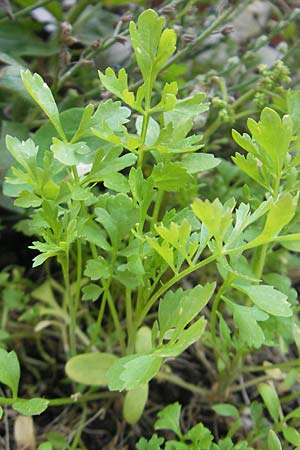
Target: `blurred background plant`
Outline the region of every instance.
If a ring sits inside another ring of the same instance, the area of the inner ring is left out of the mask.
[[[288,112],[287,95],[289,88],[297,94],[300,85],[300,1],[201,0],[145,1],[128,3],[122,0],[92,1],[0,0],[0,185],[12,161],[5,147],[5,136],[9,134],[24,140],[35,133],[47,120],[28,94],[21,81],[20,69],[29,69],[42,75],[54,94],[60,112],[84,106],[90,101],[96,105],[112,95],[100,88],[97,70],[112,66],[115,70],[125,66],[134,89],[140,84],[141,76],[136,67],[128,35],[128,21],[136,19],[140,12],[149,6],[165,17],[166,26],[175,28],[178,37],[177,52],[165,66],[155,87],[158,94],[164,82],[178,81],[180,97],[205,91],[211,108],[194,122],[193,132],[204,135],[204,151],[215,153],[223,162],[189,190],[180,193],[176,201],[186,205],[199,191],[202,197],[214,200],[217,196],[223,202],[234,196],[237,201],[245,201],[257,206],[262,201],[264,193],[256,187],[254,197],[251,182],[231,161],[230,157],[237,149],[231,138],[232,126],[240,131],[246,130],[246,118],[257,118],[263,107],[270,106],[282,114]],[[15,207],[11,201],[0,193],[0,239],[2,254],[0,258],[1,321],[0,340],[3,348],[13,341],[26,372],[24,390],[30,395],[30,386],[43,382],[43,377],[54,380],[63,373],[64,359],[54,362],[51,355],[57,343],[57,334],[47,329],[48,343],[40,339],[41,329],[34,331],[29,320],[40,315],[39,306],[28,309],[28,303],[34,299],[41,303],[61,287],[52,279],[52,286],[43,285],[43,290],[34,290],[35,278],[39,283],[46,278],[42,272],[32,276],[31,267],[32,252],[27,251],[26,237],[17,230],[26,231],[19,221],[27,216],[22,208]],[[261,395],[269,414],[268,419],[264,417],[262,402],[246,399],[247,407],[237,412],[223,407],[215,410],[220,419],[203,404],[192,399],[183,389],[193,390],[192,384],[185,385],[178,381],[179,387],[161,387],[158,382],[156,392],[150,400],[150,408],[142,420],[143,430],[153,421],[154,412],[163,404],[180,399],[185,404],[190,399],[190,406],[182,409],[188,417],[187,427],[195,424],[193,414],[223,436],[230,438],[235,432],[254,446],[266,442],[270,423],[278,425],[281,419],[272,406],[265,391]],[[286,277],[279,280],[289,294],[295,297],[294,288],[299,288],[299,256],[283,248],[275,249],[266,262],[270,273],[279,272]],[[297,368],[288,365],[285,373],[280,372],[286,367],[279,356],[277,373],[264,370],[254,357],[249,361],[263,381],[270,378],[275,381],[277,392],[288,405],[286,414],[296,408],[288,389],[300,383]],[[45,423],[39,418],[39,423],[54,448],[66,448],[65,434],[71,434],[70,425],[79,426],[76,411],[65,408],[61,412],[61,427],[54,415]],[[199,345],[172,366],[179,374],[187,363],[195,371],[191,382],[197,384],[197,377],[203,377],[203,370],[196,366],[194,359],[199,360],[212,378],[216,375],[214,363],[208,355],[211,350],[208,342],[205,350]],[[107,412],[107,428],[100,422],[101,414],[95,404],[91,435],[99,425],[101,434],[116,447],[113,436],[117,428],[120,443],[125,435],[125,424],[114,418],[114,411]],[[242,375],[238,387],[227,385],[232,399],[240,400],[239,395],[246,396],[244,379]],[[227,345],[231,360],[229,365],[234,363],[234,348],[228,331],[223,323],[223,348]],[[283,337],[277,346],[286,355],[291,333],[283,329]],[[257,383],[257,376],[245,380],[250,388]],[[128,433],[134,437],[141,434],[139,429]],[[34,346],[27,348],[25,341],[34,342]],[[272,278],[267,282],[276,283],[276,273]],[[296,412],[291,419],[297,423],[298,416]],[[48,387],[42,386],[41,391],[46,395]],[[61,392],[57,386],[54,394],[60,396]],[[280,408],[272,396],[276,411]],[[265,361],[271,355],[266,350]],[[53,427],[63,433],[53,433]],[[272,329],[267,330],[271,341]],[[69,428],[63,429],[66,422]],[[173,199],[169,198],[171,208]]]

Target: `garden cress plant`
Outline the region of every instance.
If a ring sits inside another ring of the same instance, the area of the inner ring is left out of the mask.
[[[99,73],[101,84],[114,97],[101,103],[59,113],[52,93],[41,77],[26,70],[21,73],[27,91],[51,121],[42,127],[25,142],[8,135],[6,147],[16,162],[6,176],[4,192],[15,199],[15,205],[28,210],[28,219],[22,223],[35,237],[31,248],[39,253],[33,259],[34,268],[47,263],[49,272],[60,267],[64,285],[63,292],[54,294],[48,279],[37,297],[43,305],[36,328],[48,327],[47,319],[53,318],[52,326],[60,328],[66,353],[66,373],[71,380],[90,386],[108,386],[109,391],[126,391],[123,412],[128,423],[138,422],[147,401],[150,380],[164,378],[164,361],[176,357],[201,338],[215,352],[218,368],[219,396],[236,377],[248,351],[275,342],[279,335],[269,336],[272,325],[288,324],[295,334],[300,324],[293,312],[295,305],[291,289],[285,292],[264,273],[266,259],[276,244],[299,252],[298,167],[299,163],[297,116],[293,94],[288,97],[289,114],[282,117],[272,108],[264,108],[258,121],[248,119],[249,135],[233,131],[233,139],[247,154],[236,153],[232,161],[264,191],[261,201],[237,202],[233,198],[223,204],[217,197],[213,202],[195,195],[190,204],[179,201],[180,192],[197,190],[200,175],[215,168],[220,162],[213,154],[205,153],[200,135],[191,135],[194,119],[209,109],[203,92],[179,99],[177,82],[165,83],[158,96],[155,81],[176,49],[176,35],[152,9],[140,14],[137,24],[130,22],[130,37],[143,82],[135,92],[130,91],[125,68],[116,73],[111,67]],[[19,372],[16,353],[1,350],[0,359],[7,369],[0,369],[0,381],[12,389],[12,398],[0,398],[0,404],[12,404],[13,408],[26,414],[40,414],[51,402],[44,399],[20,400],[17,395]],[[177,284],[194,273],[198,274],[199,283],[187,290]],[[205,271],[213,265],[216,277],[210,282],[203,282]],[[185,445],[183,435],[178,431],[182,446],[164,448],[198,448]],[[233,318],[233,328],[229,328],[224,319],[225,315]],[[79,166],[91,165],[87,172],[80,176]],[[210,315],[202,313],[208,304]],[[212,443],[211,449],[224,449]],[[277,432],[285,430],[282,422]],[[295,339],[292,330],[288,339]],[[193,440],[192,434],[185,437]]]

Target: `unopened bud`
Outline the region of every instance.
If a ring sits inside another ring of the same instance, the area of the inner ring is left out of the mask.
[[[130,22],[133,18],[132,14],[128,13],[123,14],[120,18],[120,22],[121,21],[124,23]]]
[[[115,35],[115,40],[120,43],[124,45],[125,44],[127,43],[127,37],[121,35],[117,35],[116,37]]]
[[[225,36],[226,36],[233,32],[234,31],[234,27],[231,26],[227,26],[225,27],[221,30],[221,34]]]
[[[93,49],[97,49],[100,48],[100,47],[102,44],[100,40],[98,40],[94,41],[91,45],[91,46]]]
[[[186,33],[182,35],[182,40],[186,43],[190,43],[194,41],[195,37],[196,36]]]
[[[174,15],[176,14],[176,9],[173,7],[168,5],[164,7],[163,7],[161,11],[163,13],[161,14]]]

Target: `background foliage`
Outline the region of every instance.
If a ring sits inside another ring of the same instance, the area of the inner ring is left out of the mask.
[[[6,186],[0,196],[1,214],[1,283],[0,375],[3,414],[1,445],[5,448],[22,448],[21,435],[27,430],[25,443],[44,450],[64,448],[165,449],[293,449],[299,447],[299,308],[297,298],[299,286],[299,239],[280,244],[280,234],[299,234],[298,179],[299,115],[299,30],[300,12],[296,1],[187,1],[126,3],[122,1],[0,1],[0,102],[1,106],[0,183]],[[148,23],[131,26],[131,45],[129,37],[129,21],[137,22],[140,13],[151,6],[165,21],[152,17],[151,27],[157,31],[161,25],[176,31],[167,37],[166,53],[149,78],[149,61],[137,55]],[[159,309],[136,310],[148,320],[139,331],[132,328],[129,297],[138,300],[145,268],[148,278],[154,280],[157,266],[167,271],[152,285],[155,300],[172,279],[178,289],[165,295]],[[71,206],[64,224],[54,202],[64,204],[69,193],[61,187],[69,169],[77,165],[79,177],[91,161],[87,148],[75,147],[82,137],[95,152],[100,138],[109,156],[106,167],[100,153],[84,189],[79,185],[71,187]],[[109,387],[112,393],[93,385],[91,364],[96,364],[96,385],[107,385],[106,371],[99,372],[99,366],[111,365],[107,357],[97,362],[76,365],[75,347],[108,352],[110,356],[135,352],[146,355],[136,365],[129,360],[111,369]],[[179,273],[192,265],[195,241],[204,251],[198,265],[222,248],[247,245],[250,253],[227,254],[199,271],[188,269],[186,279]],[[161,140],[160,155],[150,150],[159,129],[169,122],[180,131],[166,147],[173,148],[172,160],[163,158],[165,141]],[[147,93],[143,107],[125,91],[136,92],[142,83],[152,91],[151,105],[160,105],[152,118],[147,118]],[[40,242],[47,220],[54,235],[64,232],[69,259],[58,258],[66,248],[55,248],[53,241]],[[35,181],[43,175],[49,182],[40,195],[36,189],[20,195],[20,188],[36,170]],[[187,288],[203,301],[194,311],[185,307]],[[184,322],[174,324],[170,315],[174,304],[188,312]],[[147,224],[128,239],[128,233],[136,222],[137,205]],[[164,334],[175,328],[172,342],[151,353],[151,339],[162,346]],[[84,276],[76,287],[79,247],[75,240],[81,240]],[[181,138],[196,152],[183,159],[176,147]],[[30,433],[31,421],[20,426],[16,414],[34,414],[35,432]],[[177,337],[198,323],[197,340]],[[130,152],[111,151],[109,145],[116,142],[114,135]],[[61,308],[65,299],[74,296],[77,311]],[[173,97],[194,99],[172,111]],[[107,262],[118,258],[118,273],[112,277]],[[100,251],[99,257],[85,248],[85,239]],[[23,174],[11,170],[14,158],[23,168]],[[142,161],[133,151],[147,145]],[[83,202],[93,221],[84,223]],[[252,158],[258,158],[263,169],[253,170]],[[55,160],[44,157],[52,144]],[[142,383],[135,378],[138,365],[142,368]],[[22,147],[15,138],[34,141]],[[136,236],[145,232],[142,250]],[[138,424],[131,427],[141,414],[148,397],[146,409]],[[209,235],[200,234],[199,222],[204,225]],[[125,397],[113,391],[130,388]],[[175,359],[171,359],[195,341],[194,345]],[[168,359],[159,372],[161,357]],[[151,203],[152,222],[146,214]],[[107,241],[119,252],[115,257]],[[44,85],[50,86],[55,104]],[[39,254],[27,248],[32,242]],[[128,104],[134,112],[130,122]],[[194,321],[201,308],[203,317]],[[149,258],[148,266],[138,258]],[[288,112],[292,121],[281,118]],[[281,147],[281,157],[273,148]],[[199,283],[209,290],[202,293]],[[257,142],[263,150],[257,155]],[[204,320],[210,324],[204,333]],[[176,80],[178,93],[172,84]]]

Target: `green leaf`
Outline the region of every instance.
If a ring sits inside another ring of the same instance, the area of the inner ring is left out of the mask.
[[[186,290],[184,291],[180,288],[174,292],[170,291],[160,300],[158,314],[158,319],[160,330],[160,339],[162,339],[167,331],[173,328],[177,329],[175,333],[178,336],[189,322],[196,317],[197,314],[205,307],[212,295],[215,288],[215,283],[210,283],[202,287],[199,285],[192,289]]]
[[[123,415],[125,420],[130,424],[134,424],[138,422],[143,413],[146,403],[148,399],[148,390],[149,392],[148,384],[140,386],[133,390],[128,391],[125,396],[124,400],[123,409]]]
[[[300,129],[300,90],[293,90],[289,89],[287,93],[287,104],[288,114],[292,117],[293,121],[293,133],[295,134],[299,133]]]
[[[11,389],[13,398],[16,398],[18,393],[18,389],[20,377],[20,367],[18,359],[16,354],[14,351],[8,352],[0,347],[0,382],[6,385]]]
[[[273,430],[270,430],[268,436],[268,450],[282,450],[281,442],[280,441],[276,434]]]
[[[152,333],[151,329],[147,326],[142,326],[137,332],[136,336],[135,345],[136,353],[146,353],[151,352],[152,348]]]
[[[178,162],[168,162],[164,163],[160,163],[153,168],[152,175],[154,182],[154,186],[162,190],[169,192],[176,192],[184,188],[190,180],[190,176],[186,169]]]
[[[175,108],[169,111],[164,114],[164,122],[165,126],[172,122],[174,128],[174,132],[173,137],[177,140],[184,138],[191,130],[193,125],[194,119],[197,116],[208,110],[209,104],[203,102],[205,98],[205,93],[198,93],[190,97],[183,99],[177,100]]]
[[[68,449],[69,446],[67,441],[63,434],[59,432],[48,432],[47,434],[46,432],[46,437],[51,444],[55,450],[64,450]]]
[[[2,407],[0,405],[0,420],[1,420],[3,416],[3,412],[4,412]]]
[[[264,227],[260,235],[255,239],[251,243],[251,245],[261,245],[269,241],[274,237],[275,237],[279,234],[283,227],[290,223],[290,222],[294,216],[297,205],[297,198],[294,198],[289,192],[285,192],[280,195],[277,201],[270,205],[270,209],[268,213]]]
[[[298,418],[299,420],[300,416],[300,407],[298,407],[296,408],[288,414],[285,416],[285,420],[287,421],[294,418]]]
[[[20,399],[14,402],[12,406],[14,410],[25,416],[39,415],[47,409],[49,402],[48,400],[41,398],[33,398],[28,400],[22,399]]]
[[[48,117],[54,126],[61,137],[65,139],[64,131],[63,130],[60,121],[58,109],[52,93],[50,89],[44,81],[41,76],[36,73],[33,76],[29,70],[24,70],[26,71],[21,71],[21,77],[24,85],[27,90],[31,96],[34,100],[40,107]]]
[[[38,448],[37,450],[53,450],[53,447],[51,443],[49,442],[43,442],[45,443],[41,443]]]
[[[260,383],[258,386],[258,390],[260,394],[263,399],[264,403],[268,410],[275,423],[279,421],[281,407],[280,406],[280,402],[276,391],[273,385],[265,383]]]
[[[260,348],[265,341],[265,337],[263,332],[261,328],[257,322],[267,320],[269,316],[264,312],[260,310],[256,307],[247,307],[240,305],[235,304],[226,300],[226,303],[229,303],[233,311],[233,314],[235,327],[237,327],[239,331],[239,337],[241,341],[247,343],[249,347]]]
[[[113,146],[106,154],[102,150],[98,151],[94,157],[92,169],[91,169],[89,174],[84,178],[84,182],[99,182],[104,181],[104,183],[109,183],[113,180],[114,174],[134,164],[136,160],[136,156],[132,154],[127,154],[120,156],[123,150],[122,147]]]
[[[216,240],[219,250],[221,250],[222,245],[226,232],[230,226],[232,222],[232,212],[234,205],[233,201],[228,202],[223,206],[218,198],[211,202],[208,200],[204,201],[200,199],[195,199],[192,205],[192,209],[197,218],[203,223],[209,232],[210,236],[214,236]]]
[[[194,445],[191,449],[204,450],[210,448],[210,444],[212,443],[213,439],[213,437],[211,433],[202,423],[198,423],[198,424],[192,427],[185,435],[185,440],[191,440]]]
[[[278,316],[288,317],[292,315],[292,311],[290,303],[287,300],[288,296],[277,290],[272,286],[264,285],[250,286],[239,284],[234,284],[234,287],[249,296],[253,303],[261,309],[271,315]]]
[[[164,429],[173,431],[178,437],[182,436],[180,425],[180,419],[181,405],[177,402],[167,406],[163,410],[158,413],[158,419],[155,423],[154,428],[155,430],[159,430]]]
[[[63,164],[67,166],[74,166],[80,163],[90,163],[92,160],[92,153],[90,149],[85,142],[80,142],[73,144],[69,143],[65,143],[56,138],[53,138],[53,144],[50,149],[53,151],[55,158]]]
[[[294,445],[298,447],[300,444],[300,433],[294,428],[288,426],[284,426],[282,430],[284,436],[287,441]]]
[[[110,269],[107,262],[103,257],[99,256],[97,260],[93,259],[88,260],[86,266],[86,268],[83,274],[91,278],[91,280],[108,279],[110,276]]]
[[[42,198],[39,197],[31,192],[27,191],[21,191],[18,198],[14,201],[14,205],[17,206],[24,208],[29,208],[33,207],[34,208],[39,207],[42,203]]]
[[[163,88],[161,95],[161,101],[152,108],[151,107],[151,112],[154,113],[165,111],[173,110],[176,105],[177,100],[176,96],[178,92],[178,87],[176,82],[172,82],[170,83],[166,83]]]
[[[216,158],[211,154],[206,154],[197,153],[193,154],[190,154],[185,156],[182,160],[182,166],[189,172],[187,173],[194,174],[203,171],[207,171],[212,169],[220,164],[221,160]]]
[[[81,233],[81,237],[90,242],[94,244],[100,248],[104,250],[109,251],[111,247],[110,246],[105,237],[105,233],[103,229],[96,223],[92,221],[89,221],[82,226]]]
[[[109,389],[113,391],[131,390],[147,383],[158,373],[162,363],[162,358],[152,354],[145,355],[132,355],[121,358],[113,364],[107,374],[108,384]]]
[[[223,416],[228,417],[232,417],[236,419],[240,418],[239,417],[239,412],[237,408],[233,405],[224,403],[219,403],[221,404],[215,404],[212,408],[217,414]]]
[[[146,180],[144,177],[141,168],[137,169],[133,167],[130,171],[129,176],[129,183],[130,189],[134,198],[135,198],[138,203],[140,207],[140,221],[143,223],[146,217],[147,212],[153,198],[154,193],[153,184],[153,178],[149,176]]]
[[[162,437],[158,437],[155,433],[148,442],[145,438],[140,438],[137,444],[137,450],[161,450],[161,444],[163,444],[164,440]]]
[[[130,113],[130,109],[126,107],[122,106],[121,102],[117,101],[115,102],[110,99],[107,101],[100,104],[97,109],[90,121],[89,126],[91,128],[96,132],[101,132],[105,133],[109,131],[115,133],[123,131],[123,125],[127,123],[129,119]]]
[[[106,386],[109,382],[109,378],[108,371],[118,359],[116,356],[110,353],[88,353],[75,356],[68,361],[65,367],[66,372],[69,377],[76,382],[81,383],[85,385],[96,386]]]
[[[8,135],[6,138],[6,145],[8,150],[15,160],[24,168],[29,171],[32,168],[35,172],[36,166],[36,162],[38,151],[38,147],[34,143],[33,139],[29,139],[25,141],[20,142],[17,138]]]
[[[156,12],[150,9],[148,9],[139,16],[137,25],[133,22],[130,23],[130,35],[136,58],[144,79],[145,84],[148,84],[152,87],[158,73],[170,56],[175,52],[176,34],[174,30],[165,29],[163,33],[164,19],[158,17]]]
[[[176,357],[184,351],[191,345],[199,340],[203,334],[207,323],[206,318],[202,317],[199,319],[186,329],[177,336],[178,333],[174,333],[175,338],[177,339],[174,344],[172,339],[167,345],[164,345],[154,351],[154,354],[163,357]]]
[[[100,71],[98,71],[99,78],[106,89],[113,94],[122,100],[131,107],[141,112],[142,110],[138,106],[135,101],[135,97],[133,92],[129,92],[128,87],[128,83],[126,70],[123,68],[116,74],[113,69],[109,67],[105,70],[105,74]]]
[[[103,288],[100,287],[95,284],[91,283],[86,286],[83,287],[82,292],[83,290],[83,295],[82,299],[83,301],[90,300],[95,301],[99,298],[103,291]]]
[[[261,112],[260,120],[257,124],[253,119],[248,119],[248,127],[255,141],[269,156],[275,166],[277,174],[280,175],[283,166],[288,152],[290,143],[293,133],[293,123],[291,117],[285,115],[282,120],[277,112],[267,107]]]
[[[250,153],[246,157],[237,153],[232,159],[236,166],[240,168],[244,172],[251,178],[255,180],[255,181],[269,191],[271,189],[270,182],[270,177],[271,176],[267,175],[267,180],[263,176],[261,172],[260,161]]]
[[[107,195],[102,197],[101,207],[95,207],[96,218],[95,220],[101,224],[108,234],[113,246],[117,248],[123,238],[129,234],[132,227],[138,222],[137,209],[133,204],[133,199],[122,193],[113,196]]]

